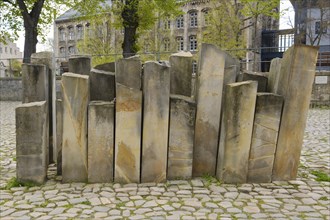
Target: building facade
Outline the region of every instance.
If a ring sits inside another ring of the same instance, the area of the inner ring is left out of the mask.
[[[21,64],[23,55],[19,48],[17,47],[16,43],[10,42],[9,42],[6,44],[0,43],[0,77],[11,77],[13,76],[14,66],[13,66],[15,62],[20,62]]]

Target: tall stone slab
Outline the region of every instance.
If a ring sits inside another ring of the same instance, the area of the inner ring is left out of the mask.
[[[218,48],[213,45],[207,44],[202,44],[200,55],[199,64],[197,90],[197,106],[195,132],[195,144],[193,156],[193,176],[195,177],[202,176],[206,174],[214,175],[216,170],[216,163],[218,140],[220,125],[220,118],[222,98],[223,86],[224,81],[225,61],[226,56]]]
[[[62,151],[63,125],[63,106],[62,101],[61,99],[57,99],[56,102],[56,143],[56,155],[57,175],[62,175]]]
[[[280,128],[274,164],[273,175],[273,180],[290,180],[296,178],[300,158],[304,132],[307,118],[315,72],[315,67],[317,59],[318,49],[317,47],[302,45],[295,45],[287,50],[282,59],[280,75],[278,86],[278,94],[283,96],[285,101],[284,103]]]
[[[193,150],[194,142],[194,131],[196,108],[196,104],[193,99],[185,96],[171,95],[170,98],[170,118],[169,141],[167,175],[167,179],[173,180],[176,179],[191,179],[192,175]]]
[[[17,167],[16,172],[18,181],[23,182],[31,182],[39,184],[43,184],[46,179],[48,165],[47,162],[48,137],[47,108],[46,100],[41,102],[34,102],[22,104],[16,108],[16,149]]]
[[[76,56],[78,57],[73,57],[69,58],[68,64],[68,68],[69,72],[79,74],[86,75],[90,75],[91,65],[91,58],[88,56]]]
[[[146,62],[144,66],[143,93],[144,101],[143,124],[142,158],[142,165],[141,182],[164,182],[166,178],[168,144],[168,134],[169,112],[170,75],[168,63]]]
[[[219,147],[217,169],[217,178],[225,183],[246,183],[248,172],[248,164],[251,141],[255,108],[257,89],[257,82],[253,81],[244,81],[246,82],[234,83],[226,85],[226,94],[224,98],[224,103],[223,116],[221,126],[221,134],[219,143]]]
[[[251,80],[259,82],[258,83],[258,92],[265,92],[267,91],[268,79],[265,73],[258,72],[254,72],[246,71],[242,73],[239,78],[240,78],[239,81],[247,81]]]
[[[112,102],[94,101],[89,103],[88,118],[88,183],[106,183],[113,181],[114,166],[113,168],[114,156],[114,103]]]
[[[111,102],[115,97],[115,73],[102,70],[99,70],[95,68],[91,70],[90,79],[90,100],[93,101],[107,101]]]
[[[264,183],[271,182],[271,178],[272,174],[274,158],[276,147],[283,104],[283,97],[275,94],[267,93],[258,93],[257,97],[253,130],[249,161],[248,178],[248,182],[253,183]]]
[[[140,183],[141,155],[142,122],[142,102],[141,79],[142,65],[140,60],[137,56],[132,58],[118,60],[116,64],[116,124],[115,147],[115,182],[128,183]]]
[[[192,54],[189,52],[182,52],[184,51],[177,53],[171,55],[169,59],[170,65],[171,65],[170,70],[170,78],[171,82],[170,83],[170,94],[181,95],[190,97],[192,93]]]
[[[273,93],[277,93],[280,73],[281,65],[281,58],[276,58],[271,61],[271,62],[268,79],[267,90],[268,92]]]
[[[88,173],[87,160],[87,112],[89,100],[89,76],[70,73],[66,73],[62,75],[63,108],[63,125],[62,160],[62,182],[86,182],[88,178],[87,171]]]

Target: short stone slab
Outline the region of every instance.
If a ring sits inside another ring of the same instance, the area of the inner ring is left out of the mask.
[[[70,73],[66,73],[62,75],[63,108],[63,125],[62,160],[62,178],[63,182],[87,182],[88,177],[87,156],[87,112],[89,100],[89,76]]]
[[[315,47],[303,45],[294,45],[285,52],[282,60],[278,88],[278,94],[283,96],[285,101],[284,102],[281,122],[280,127],[273,172],[273,180],[291,180],[296,178],[298,169],[307,117],[315,74],[315,69],[318,51],[318,47]]]
[[[171,95],[170,98],[170,118],[169,141],[169,146],[167,175],[167,179],[171,180],[180,179],[191,179],[192,175],[193,145],[194,147],[194,129],[196,109],[196,103],[190,98],[185,96]]]
[[[91,57],[87,56],[76,56],[78,57],[73,57],[69,58],[68,64],[68,68],[69,72],[79,74],[85,75],[89,75],[90,74],[91,66]]]
[[[141,182],[164,182],[166,178],[168,144],[168,134],[169,112],[170,75],[168,63],[146,62],[144,66],[143,97],[144,97],[143,128],[142,155],[142,165]]]
[[[93,68],[95,69],[108,72],[112,72],[115,73],[115,62],[108,62],[110,63],[99,64],[101,65],[97,65]]]
[[[216,162],[220,124],[220,119],[222,98],[225,66],[225,61],[226,57],[223,52],[213,45],[209,44],[202,44],[200,53],[197,89],[197,106],[195,132],[195,143],[193,157],[193,176],[196,177],[202,176],[206,174],[214,175],[216,170]]]
[[[116,95],[115,92],[115,73],[113,72],[109,72],[101,70],[95,69],[95,68],[91,70],[90,77],[90,100],[93,101],[109,101],[109,102],[113,101]]]
[[[114,143],[114,103],[112,102],[92,101],[94,102],[90,102],[88,112],[88,182],[93,183],[107,183],[113,181]]]
[[[248,182],[253,183],[262,183],[271,182],[273,164],[275,153],[282,110],[283,102],[283,97],[275,94],[267,93],[258,93],[257,96],[255,114],[251,146],[249,160],[248,178]]]
[[[190,97],[192,93],[192,54],[189,52],[182,52],[184,51],[177,53],[171,55],[169,59],[170,65],[171,65],[170,70],[170,76],[171,74],[170,81],[171,79],[170,88],[170,94],[181,95]]]
[[[276,59],[272,59],[269,72],[268,79],[267,90],[268,92],[277,94],[279,80],[281,65],[281,58],[274,58]]]
[[[257,81],[258,83],[258,92],[267,92],[268,79],[266,75],[263,73],[254,72],[246,71],[241,74],[239,78],[240,78],[239,81],[249,81],[249,80],[253,81]]]
[[[41,102],[35,102],[23,104],[16,108],[16,149],[17,167],[16,172],[18,181],[23,182],[31,182],[39,184],[43,184],[46,179],[48,165],[47,164],[48,133],[47,112],[47,104],[45,100]]]
[[[226,94],[224,98],[224,105],[222,122],[221,127],[221,137],[220,135],[217,169],[217,178],[224,183],[246,183],[248,172],[248,164],[251,141],[253,126],[257,89],[257,82],[253,81],[244,81],[246,82],[234,83],[226,85]]]

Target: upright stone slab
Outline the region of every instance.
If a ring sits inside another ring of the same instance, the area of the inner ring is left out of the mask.
[[[282,59],[280,75],[278,86],[278,94],[283,96],[285,101],[284,103],[278,141],[275,157],[273,173],[273,180],[289,180],[296,179],[299,162],[308,112],[315,73],[315,67],[317,59],[318,49],[317,47],[302,45],[293,46],[286,51]]]
[[[93,69],[91,70],[90,79],[90,100],[93,101],[113,101],[115,97],[115,73],[113,72],[104,71],[104,70]]]
[[[78,57],[73,57],[69,58],[68,64],[68,68],[69,72],[79,74],[86,75],[90,75],[91,67],[91,58],[88,56],[76,56]]]
[[[216,170],[216,160],[220,122],[220,118],[224,78],[225,64],[225,60],[226,56],[215,46],[208,44],[202,44],[199,62],[199,74],[197,88],[197,106],[195,132],[195,144],[193,156],[193,176],[195,177],[202,176],[206,174],[214,175]]]
[[[253,183],[264,183],[271,182],[272,171],[278,135],[283,103],[283,97],[275,94],[267,93],[258,93],[257,97],[253,130],[249,161],[248,178],[248,182]]]
[[[56,102],[56,143],[56,155],[57,175],[62,175],[62,147],[63,129],[63,104],[61,99],[57,99]]]
[[[112,73],[116,72],[115,69],[115,64],[117,63],[113,62],[108,62],[110,63],[106,63],[95,66],[94,69],[100,70],[108,72],[114,72]]]
[[[196,103],[192,99],[185,96],[171,95],[170,98],[170,118],[169,141],[169,146],[167,175],[167,179],[173,180],[176,179],[191,179],[192,175],[193,150],[194,142],[194,131],[196,108]]]
[[[89,100],[89,76],[80,75],[80,74],[66,73],[62,75],[63,108],[63,134],[62,157],[62,178],[63,182],[86,182],[88,177],[87,173],[88,169],[87,164],[87,112]]]
[[[271,62],[268,79],[267,90],[268,92],[273,93],[277,93],[280,73],[281,65],[281,58],[276,58],[271,61]]]
[[[89,103],[88,118],[88,182],[93,183],[105,183],[112,182],[113,180],[114,144],[114,103],[112,102],[93,101]]]
[[[146,62],[144,66],[143,93],[144,100],[143,125],[142,157],[142,165],[141,182],[163,182],[166,180],[168,136],[169,110],[170,76],[168,63]]]
[[[251,71],[247,72],[243,72],[240,77],[240,80],[238,81],[247,81],[251,80],[259,82],[258,83],[258,92],[266,92],[267,90],[268,79],[265,75],[264,73],[250,72]]]
[[[248,164],[251,141],[255,108],[257,89],[257,82],[253,81],[244,81],[246,82],[234,83],[226,85],[226,94],[224,98],[224,105],[222,122],[221,127],[221,134],[219,143],[219,147],[217,169],[217,178],[225,183],[246,183],[248,172]]]
[[[170,94],[181,95],[190,97],[192,93],[192,54],[189,52],[182,52],[184,51],[177,53],[171,55],[169,59],[170,65],[171,65],[170,70],[170,76],[171,74],[170,81],[171,79],[170,86]]]
[[[140,181],[141,146],[142,126],[142,101],[141,80],[142,64],[138,57],[131,58],[118,60],[116,64],[116,89],[117,93],[116,100],[116,124],[115,147],[115,182],[128,183],[139,183]]]
[[[16,147],[17,169],[16,167],[17,180],[21,182],[31,182],[39,184],[43,184],[46,179],[48,165],[47,164],[47,157],[48,141],[47,136],[48,132],[47,113],[47,104],[45,100],[41,102],[33,102],[20,105],[16,109]]]

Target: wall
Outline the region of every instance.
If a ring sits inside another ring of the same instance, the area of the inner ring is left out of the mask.
[[[311,104],[322,105],[326,105],[330,106],[330,71],[319,71],[317,72],[316,73],[313,88],[311,100]]]
[[[22,82],[21,78],[0,78],[0,100],[3,101],[21,101],[22,99]]]

